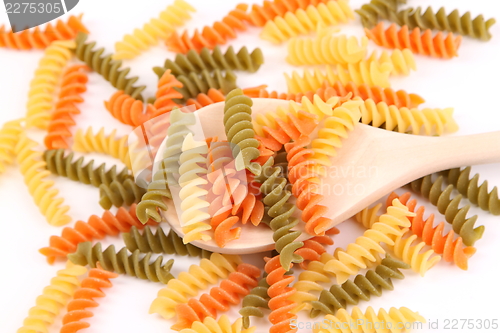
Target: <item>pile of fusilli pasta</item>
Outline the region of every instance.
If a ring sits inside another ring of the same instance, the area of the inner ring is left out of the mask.
[[[55,24],[15,33],[0,27],[0,47],[19,50],[44,49],[30,85],[25,115],[4,124],[0,131],[0,173],[13,163],[18,166],[36,206],[51,225],[60,227],[72,223],[68,208],[49,174],[100,188],[95,198],[106,211],[65,227],[40,250],[50,264],[58,260],[68,260],[37,299],[18,332],[50,332],[50,327],[64,308],[60,332],[68,333],[87,328],[95,307],[121,273],[158,283],[160,287],[148,310],[168,320],[172,329],[184,333],[216,333],[265,332],[252,326],[250,317],[267,317],[269,333],[297,332],[297,313],[304,310],[333,324],[360,322],[367,326],[354,329],[314,328],[314,332],[371,332],[369,324],[386,324],[384,332],[394,332],[387,323],[426,321],[423,317],[405,307],[375,310],[345,309],[395,288],[391,279],[401,279],[412,270],[422,276],[442,259],[465,271],[485,228],[476,224],[477,217],[468,213],[472,204],[500,216],[500,201],[496,186],[492,190],[466,167],[426,176],[407,185],[407,194],[389,194],[383,210],[382,203],[359,212],[355,219],[367,230],[344,249],[333,246],[333,237],[340,231],[332,226],[327,204],[320,187],[333,158],[358,123],[414,135],[441,135],[458,130],[451,108],[421,107],[425,100],[417,94],[391,88],[391,77],[412,75],[421,55],[449,59],[457,56],[463,36],[488,41],[494,20],[427,8],[398,8],[407,0],[373,0],[354,11],[347,0],[266,0],[260,5],[239,4],[212,24],[189,33],[179,29],[196,11],[185,0],[174,0],[164,11],[118,41],[113,55],[97,45],[81,14]],[[257,73],[263,64],[268,43],[287,44],[287,62],[296,66],[311,65],[302,72],[285,73],[287,92],[267,91],[267,86],[241,87],[237,72]],[[119,137],[114,127],[79,128],[79,116],[84,113],[89,71],[97,73],[117,89],[102,105],[117,121],[130,126],[131,135]],[[264,254],[260,265],[247,264],[240,256],[207,251],[192,243],[211,242],[221,249],[236,243],[253,228],[270,231],[276,246],[273,252]],[[144,96],[146,90],[123,64],[160,42],[177,54],[152,70],[159,76],[155,96]],[[226,135],[204,137],[196,110],[218,102],[225,103],[218,122]],[[261,31],[262,49],[224,47],[250,26]],[[252,114],[253,98],[289,99],[288,107]],[[330,28],[360,19],[366,36],[349,36]],[[178,274],[172,269],[175,256],[199,257],[199,263]],[[97,165],[84,154],[94,152],[117,158],[122,166]],[[411,197],[415,192],[438,208],[439,216],[430,214]],[[124,246],[103,248],[99,240],[116,235],[123,237]],[[182,236],[170,229],[164,218],[176,214]],[[27,135],[32,128],[45,131],[43,143],[34,141]],[[374,43],[392,51],[369,52]],[[239,317],[223,314],[237,307]],[[301,230],[308,234],[308,239],[300,242]]]

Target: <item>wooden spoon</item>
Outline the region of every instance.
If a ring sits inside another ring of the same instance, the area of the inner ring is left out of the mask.
[[[321,203],[329,208],[326,217],[332,219],[332,227],[346,220],[392,191],[414,180],[435,172],[462,166],[500,162],[500,131],[476,135],[440,137],[427,137],[396,133],[362,124],[357,124],[347,139],[343,140],[343,147],[338,150],[338,155],[332,159],[332,165],[328,170],[327,177],[323,178],[322,190],[326,199]],[[231,254],[247,254],[273,250],[275,243],[272,238],[273,232],[265,225],[254,226],[250,224],[240,226],[243,228],[240,239],[230,242],[223,248],[218,247],[214,241],[193,241],[192,244],[201,248],[215,252]],[[223,123],[223,114],[224,102],[213,104],[196,111],[205,138],[216,136],[220,139],[226,139]],[[287,107],[290,101],[256,98],[252,108],[253,115],[272,111],[279,107]],[[183,236],[174,204],[170,201],[168,205],[170,209],[162,214],[177,234]],[[313,237],[303,232],[299,240],[304,240]],[[304,223],[299,223],[298,227],[303,231]],[[164,142],[158,151],[163,151]],[[162,157],[157,156],[157,163]],[[199,138],[201,133],[195,133]]]

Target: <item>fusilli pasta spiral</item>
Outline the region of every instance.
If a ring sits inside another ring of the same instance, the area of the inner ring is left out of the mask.
[[[402,228],[408,228],[411,224],[408,218],[416,215],[408,210],[408,208],[395,199],[392,206],[388,207],[387,213],[381,216],[377,222],[361,236],[357,238],[355,242],[348,245],[345,251],[340,249],[335,252],[335,259],[329,261],[325,264],[324,270],[335,275],[338,283],[342,284],[352,275],[356,274],[359,270],[367,267],[369,263],[377,262],[380,254],[385,254],[385,250],[381,247],[381,243],[385,243],[389,246],[394,245],[394,240],[403,233]]]
[[[102,289],[112,287],[110,280],[117,277],[119,275],[102,269],[98,262],[97,268],[93,268],[89,271],[89,275],[82,282],[80,288],[75,291],[74,298],[68,303],[67,308],[68,312],[64,316],[62,320],[63,325],[59,333],[74,333],[82,329],[90,327],[89,323],[81,321],[82,319],[92,317],[93,313],[86,309],[90,307],[98,307],[99,305],[93,298],[102,297],[106,296]]]
[[[355,216],[358,223],[360,223],[367,229],[371,228],[373,224],[377,222],[379,218],[380,215],[378,213],[383,204],[380,203],[372,207],[368,207],[364,209],[358,213]]]
[[[336,67],[326,66],[326,74],[316,67],[312,73],[306,69],[302,77],[294,70],[290,76],[285,72],[285,76],[289,93],[297,93],[317,90],[323,85],[325,81],[331,86],[336,82],[340,82],[345,86],[348,82],[352,82],[357,85],[366,84],[369,86],[377,86],[383,88],[387,88],[390,86],[389,81],[389,76],[393,70],[392,64],[388,62],[381,64],[377,61],[369,60],[364,60],[356,64],[348,64],[346,68],[338,64]]]
[[[137,99],[142,100],[142,91],[147,87],[143,86],[134,86],[139,77],[126,78],[130,71],[130,68],[121,68],[123,62],[119,60],[113,60],[111,54],[107,55],[103,55],[105,51],[104,48],[94,49],[96,42],[85,43],[88,37],[87,34],[79,32],[76,38],[76,55],[78,59],[84,62],[92,69],[99,74],[106,80],[110,82],[112,86],[120,90],[131,97]]]
[[[311,149],[307,149],[311,141],[308,136],[301,136],[299,139],[292,143],[285,144],[289,166],[288,178],[292,185],[292,193],[297,200],[296,204],[298,209],[302,210],[301,217],[305,224],[305,231],[312,235],[323,235],[326,230],[331,223],[331,219],[324,217],[328,211],[327,207],[320,204],[324,198],[319,191],[320,188],[317,161],[309,159],[315,152]]]
[[[254,121],[254,127],[257,134],[264,135],[264,126],[273,129],[277,129],[287,123],[294,123],[295,119],[289,118],[292,116],[297,119],[304,119],[305,116],[315,118],[315,122],[321,121],[326,117],[333,115],[333,108],[339,104],[341,98],[334,97],[325,102],[318,96],[314,96],[313,101],[310,101],[307,97],[303,96],[301,105],[291,100],[288,107],[279,107],[274,111],[269,111],[263,114],[259,114]],[[290,136],[293,138],[298,138],[301,134],[308,135],[306,131],[298,131],[298,128],[292,128],[294,133],[296,131],[296,136]],[[283,134],[291,135],[292,131],[285,133]],[[276,147],[279,149],[282,147]],[[284,141],[285,143],[289,141]]]
[[[260,275],[260,269],[250,264],[242,263],[237,267],[235,272],[231,272],[227,278],[221,281],[220,286],[211,288],[209,293],[202,294],[199,299],[192,298],[186,303],[181,303],[176,306],[176,311],[178,319],[177,323],[170,328],[176,330],[180,330],[184,328],[189,328],[197,321],[202,321],[207,317],[217,318],[217,312],[222,311],[224,312],[229,310],[231,305],[235,305],[240,303],[240,299],[248,294],[252,288],[258,284],[257,279]]]
[[[218,89],[210,88],[206,94],[205,93],[201,93],[196,96],[196,98],[191,98],[186,101],[186,105],[193,105],[198,109],[216,103],[225,101],[225,97],[223,93],[219,90]]]
[[[332,97],[340,97],[352,95],[352,97],[359,97],[364,100],[369,99],[373,99],[376,103],[383,102],[389,105],[394,105],[398,107],[402,107],[415,108],[426,101],[421,96],[401,90],[396,91],[390,88],[383,88],[375,86],[371,87],[366,84],[357,85],[352,82],[345,83],[345,85],[337,81],[332,86],[325,82],[321,87],[314,91],[310,91],[298,93],[279,93],[275,91],[268,91],[261,86],[254,89],[244,89],[244,94],[252,98],[273,98],[278,99],[293,100],[300,103],[304,96],[313,101],[314,95],[317,95],[325,102]]]
[[[180,164],[179,171],[180,176],[178,181],[181,188],[179,194],[181,201],[181,207],[182,212],[179,221],[184,235],[183,239],[184,245],[194,240],[210,240],[212,237],[204,231],[211,230],[211,226],[206,221],[211,217],[207,210],[209,204],[206,198],[208,193],[207,186],[208,182],[206,179],[207,173],[206,160],[206,156],[208,149],[206,142],[197,142],[193,139],[192,132],[186,135],[182,147],[182,152],[178,159]]]
[[[408,228],[403,229],[401,234],[396,237],[393,244],[387,244],[389,249],[394,253],[397,258],[412,266],[412,270],[418,273],[422,276],[424,276],[426,272],[441,260],[441,256],[437,255],[434,256],[435,252],[431,249],[425,249],[428,248],[425,242],[414,242],[417,240],[418,236],[414,234],[412,235]]]
[[[169,33],[175,31],[176,27],[182,26],[185,22],[191,18],[190,12],[195,12],[194,8],[184,0],[174,0],[173,4],[169,5],[161,12],[157,18],[153,18],[148,22],[143,25],[142,29],[136,29],[130,34],[126,34],[123,39],[115,44],[115,53],[112,59],[133,59],[152,45],[156,45],[159,39],[165,39]]]
[[[50,175],[50,171],[46,170],[46,164],[42,157],[42,153],[34,149],[39,145],[36,142],[27,137],[26,133],[22,133],[15,147],[16,160],[19,165],[22,174],[29,191],[40,211],[51,225],[56,226],[65,225],[71,221],[71,217],[67,215],[69,207],[64,205],[64,199],[58,196],[58,190],[53,187],[53,181],[45,179]]]
[[[298,281],[292,286],[297,290],[291,298],[296,304],[293,312],[296,313],[302,310],[307,310],[311,309],[311,301],[318,301],[318,297],[310,291],[322,291],[323,287],[319,283],[331,283],[331,275],[327,272],[324,269],[325,264],[334,259],[334,255],[324,252],[317,261],[312,261],[304,271],[299,274]]]
[[[233,156],[231,146],[228,142],[223,142],[211,141],[206,161],[207,169],[208,192],[206,198],[209,204],[208,213],[211,216],[210,223],[214,232],[214,239],[219,247],[223,247],[230,241],[239,238],[241,232],[241,228],[232,228],[239,220],[239,211],[241,210],[242,223],[246,223],[251,218],[253,225],[258,225],[262,219],[264,211],[263,204],[255,198],[255,194],[248,192],[247,179],[246,174],[244,170],[237,172],[233,162]]]
[[[322,256],[326,251],[325,245],[333,245],[333,241],[331,235],[339,234],[339,230],[334,227],[326,231],[324,236],[316,236],[304,241],[303,240],[304,246],[296,251],[296,254],[303,256],[304,261],[298,264],[303,270],[307,270],[310,263],[320,261]]]
[[[252,115],[252,108],[253,103],[251,99],[244,95],[241,89],[235,89],[227,95],[224,108],[224,126],[228,142],[234,144],[233,155],[236,159],[236,167],[238,171],[242,166],[255,175],[260,174],[261,169],[259,164],[251,161],[261,156],[258,149],[259,143],[255,138],[255,133],[253,127],[251,113]],[[243,163],[243,165],[238,165],[238,163]],[[237,156],[241,156],[241,160]]]
[[[242,301],[242,306],[238,313],[242,316],[242,323],[244,328],[249,328],[250,324],[250,316],[255,316],[260,318],[264,317],[264,314],[260,308],[269,309],[268,303],[270,298],[267,292],[269,285],[266,279],[266,275],[260,279],[257,286],[251,289],[248,295],[245,296]]]
[[[390,54],[384,50],[379,57],[377,54],[377,51],[374,51],[369,58],[368,60],[377,61],[381,64],[388,63],[392,64],[393,68],[391,74],[396,75],[409,75],[411,70],[416,70],[416,64],[413,53],[410,49],[406,48],[402,50],[398,49],[393,50]]]
[[[15,157],[15,148],[20,136],[23,131],[23,119],[17,119],[5,123],[0,130],[0,174],[4,172],[7,165],[13,164]]]
[[[54,321],[60,311],[73,296],[80,285],[80,281],[78,277],[86,273],[87,269],[81,266],[75,265],[68,261],[65,268],[58,271],[55,277],[52,278],[49,286],[45,287],[42,294],[36,300],[36,305],[29,310],[29,315],[24,319],[22,327],[17,330],[17,333],[48,332],[48,328]]]
[[[376,268],[368,270],[364,275],[359,274],[352,280],[348,280],[341,285],[332,285],[329,290],[322,290],[319,299],[320,300],[311,302],[312,309],[311,312],[311,317],[315,317],[321,313],[328,314],[333,314],[340,309],[345,309],[347,305],[357,305],[360,300],[369,301],[372,295],[378,296],[382,295],[383,290],[394,290],[391,278],[400,279],[404,279],[404,274],[398,269],[409,269],[410,265],[390,257],[386,256]]]
[[[236,319],[231,325],[231,323],[227,315],[221,315],[218,321],[211,317],[206,317],[203,322],[194,322],[191,328],[182,329],[179,333],[253,333],[255,328],[245,329],[242,328],[242,319],[240,318]]]
[[[326,34],[310,38],[293,38],[288,43],[288,54],[287,61],[293,65],[309,65],[332,64],[340,64],[344,65],[350,63],[357,63],[364,59],[367,53],[368,38],[364,36],[359,40],[356,36],[336,35]]]
[[[210,88],[220,89],[224,94],[228,94],[232,90],[236,88],[236,75],[230,70],[226,70],[225,75],[220,69],[215,69],[213,73],[211,73],[207,70],[202,70],[200,75],[193,72],[191,72],[187,75],[181,75],[176,78],[183,86],[179,88],[174,89],[180,92],[185,100],[195,97],[201,93],[207,93]]]
[[[125,205],[130,206],[131,204],[139,202],[146,191],[141,187],[138,186],[133,179],[128,178],[122,181],[117,180],[113,180],[109,185],[104,183],[99,186],[100,197],[99,204],[105,209],[109,209],[113,206],[118,207]]]
[[[142,101],[131,96],[120,90],[113,94],[109,101],[104,102],[106,108],[114,118],[123,123],[134,127],[139,126],[154,116],[157,112],[156,108],[151,104],[147,103],[145,108]]]
[[[411,49],[413,53],[418,54],[427,55],[433,57],[448,59],[456,56],[462,40],[461,36],[454,36],[451,32],[444,36],[442,32],[437,33],[434,37],[431,29],[423,30],[423,34],[418,26],[411,30],[405,24],[399,31],[396,24],[392,24],[384,31],[384,23],[380,22],[377,26],[370,30],[365,29],[366,36],[378,45],[390,48],[401,49]]]
[[[166,262],[162,264],[163,256],[158,256],[155,261],[150,263],[152,252],[147,253],[142,259],[139,258],[141,254],[137,249],[130,255],[125,246],[117,253],[113,244],[103,251],[100,243],[96,243],[93,247],[91,241],[78,244],[76,252],[68,255],[68,259],[75,263],[83,265],[88,265],[94,269],[98,263],[107,271],[130,275],[142,279],[146,279],[155,282],[160,282],[165,284],[170,280],[174,278],[170,271],[174,261],[172,258]]]
[[[488,211],[494,215],[500,215],[500,200],[498,196],[498,191],[496,186],[488,193],[488,183],[486,180],[479,186],[479,174],[476,173],[471,179],[470,175],[471,167],[467,167],[463,169],[459,168],[452,169],[442,173],[446,176],[446,180],[456,188],[460,194],[469,199],[470,202],[478,206],[483,210]]]
[[[142,234],[138,227],[132,226],[129,232],[123,234],[123,239],[128,250],[133,252],[138,249],[142,253],[152,252],[156,253],[177,254],[183,256],[187,256],[205,258],[209,258],[212,252],[199,248],[191,244],[184,244],[181,237],[178,236],[173,230],[169,230],[168,234],[164,233],[163,228],[158,227],[155,234],[151,230],[149,226],[145,226]]]
[[[83,98],[79,95],[86,91],[86,84],[88,80],[87,74],[84,72],[88,70],[87,65],[73,65],[68,67],[62,76],[59,98],[55,105],[55,110],[53,111],[47,128],[48,132],[44,140],[45,145],[47,149],[69,148],[68,138],[72,138],[70,127],[76,124],[72,116],[81,113],[76,104],[83,102]]]
[[[140,230],[145,227],[138,219],[136,215],[136,205],[134,204],[128,210],[124,208],[120,207],[115,214],[109,211],[105,211],[101,217],[92,214],[87,221],[77,221],[73,227],[65,227],[62,231],[61,236],[51,236],[49,242],[49,246],[40,249],[39,252],[46,256],[48,262],[52,264],[56,258],[66,257],[66,255],[75,251],[79,243],[96,239],[102,239],[107,235],[114,236],[123,233],[129,232],[131,227],[135,227]],[[156,222],[149,220],[146,225],[155,226]],[[136,249],[131,250],[132,252]]]
[[[156,94],[156,99],[154,103],[154,106],[157,110],[155,114],[150,116],[150,118],[163,113],[169,112],[176,107],[181,107],[173,100],[179,100],[185,97],[175,88],[181,89],[184,85],[176,79],[174,75],[171,74],[170,70],[166,70],[160,77],[158,83],[158,88]]]
[[[74,137],[74,142],[72,148],[73,151],[87,153],[94,152],[109,155],[118,159],[125,164],[131,170],[131,164],[128,147],[128,136],[123,136],[120,138],[116,138],[116,129],[111,132],[110,134],[106,135],[104,126],[94,133],[93,127],[88,127],[85,133],[82,129],[78,129]]]
[[[192,49],[186,54],[177,54],[174,62],[168,58],[162,67],[155,67],[154,70],[160,77],[166,69],[170,69],[173,75],[178,76],[182,75],[187,76],[190,72],[200,73],[204,70],[212,71],[216,69],[225,70],[236,70],[252,72],[256,72],[264,62],[264,57],[260,48],[256,48],[250,53],[246,47],[242,47],[237,53],[231,45],[224,54],[218,44],[214,49],[203,48],[199,53]]]
[[[54,93],[59,83],[63,71],[71,57],[76,46],[75,41],[54,41],[44,50],[44,54],[40,60],[37,68],[31,81],[28,96],[26,116],[26,127],[37,127],[43,129],[47,129],[50,119],[50,113],[54,106]]]
[[[437,206],[439,212],[445,215],[446,221],[452,225],[454,232],[461,236],[466,246],[473,246],[476,241],[482,238],[485,228],[483,225],[475,227],[477,219],[477,214],[471,217],[467,217],[470,205],[459,207],[462,197],[460,194],[452,198],[453,185],[449,185],[442,191],[443,180],[443,176],[439,176],[435,181],[431,181],[433,176],[429,175],[414,181],[410,183],[410,187],[414,192],[419,193],[426,198],[435,206]]]
[[[361,105],[361,122],[365,124],[369,124],[375,127],[383,127],[387,130],[394,131],[396,130],[401,133],[406,133],[430,135],[441,135],[445,133],[452,133],[458,131],[458,126],[453,117],[453,108],[439,109],[433,109],[427,108],[420,110],[417,109],[399,108],[393,105],[390,106],[383,102],[375,103],[372,99],[367,99]]]
[[[193,114],[183,113],[180,109],[176,109],[171,112],[170,120],[171,124],[168,128],[167,132],[168,136],[165,149],[160,167],[153,176],[152,182],[148,184],[147,192],[143,196],[137,207],[137,212],[139,220],[144,224],[150,217],[157,222],[161,221],[161,217],[157,209],[166,210],[168,209],[163,199],[171,199],[172,197],[168,184],[168,179],[167,175],[170,174],[173,178],[178,177],[179,167],[179,158],[182,151],[182,144],[186,136],[191,132],[187,127],[196,123]]]
[[[55,23],[55,25],[49,22],[45,27],[43,32],[38,25],[32,30],[25,30],[21,32],[14,33],[12,30],[7,31],[5,25],[0,26],[0,47],[22,50],[41,49],[47,48],[52,42],[62,40],[73,40],[78,32],[88,33],[87,29],[81,20],[84,14],[81,14],[77,16],[71,15],[66,22],[59,19]]]
[[[412,211],[416,213],[416,216],[410,218],[412,232],[423,240],[426,244],[431,246],[435,253],[443,255],[443,259],[447,262],[452,262],[462,269],[467,270],[468,264],[468,260],[477,250],[473,247],[463,247],[463,241],[461,237],[454,239],[455,233],[451,231],[444,235],[444,222],[439,223],[436,227],[433,226],[434,222],[434,214],[430,215],[427,220],[424,220],[425,207],[421,206],[417,207],[417,200],[409,200],[412,195],[408,192],[399,197],[397,194],[393,193],[387,198],[387,204],[390,205],[393,199],[397,198]]]
[[[371,0],[370,2],[365,4],[359,9],[354,11],[360,16],[362,25],[366,28],[371,28],[376,25],[379,20],[383,19],[387,20],[391,17],[391,13],[395,13],[397,11],[399,3],[406,3],[406,0]]]
[[[281,118],[275,118],[275,127],[270,122],[269,126],[255,126],[256,132],[257,131],[265,137],[259,139],[265,147],[273,151],[277,151],[281,150],[283,145],[286,144],[292,140],[298,140],[302,136],[308,136],[316,129],[318,122],[318,116],[301,110],[298,110],[295,116],[293,113],[286,115],[285,119]],[[258,114],[257,118],[260,122],[263,117],[267,117],[267,115],[262,116]],[[275,159],[275,166],[277,161],[278,154]],[[287,160],[286,155],[284,160]]]
[[[213,253],[208,260],[205,258],[201,260],[199,265],[191,265],[188,272],[181,272],[176,280],[175,278],[166,284],[168,285],[160,290],[157,297],[152,303],[149,312],[159,314],[166,319],[172,318],[175,314],[175,307],[179,304],[188,302],[188,295],[193,297],[197,295],[198,290],[207,288],[207,285],[216,283],[220,279],[225,279],[231,273],[235,271],[237,266],[242,263],[241,257],[232,255],[224,255],[217,253]]]
[[[295,241],[300,236],[301,232],[297,230],[292,230],[300,221],[292,215],[295,210],[295,205],[287,202],[292,195],[286,188],[287,180],[280,176],[281,170],[273,166],[274,160],[271,156],[266,163],[262,167],[262,173],[255,178],[261,185],[261,191],[263,195],[263,202],[266,209],[266,213],[271,219],[269,224],[273,232],[273,239],[276,243],[276,249],[280,255],[281,264],[287,271],[292,262],[296,263],[303,261],[302,257],[294,252],[303,246],[303,242]]]
[[[314,328],[313,333],[336,333],[340,331],[335,327],[347,327],[342,333],[360,332],[374,332],[373,327],[379,327],[380,330],[384,330],[389,333],[394,333],[402,331],[398,328],[402,325],[405,327],[412,323],[417,322],[425,323],[426,321],[418,312],[414,312],[405,307],[397,308],[391,308],[388,313],[385,309],[380,309],[377,314],[372,307],[368,307],[364,314],[358,307],[354,307],[350,315],[345,309],[341,309],[334,315],[326,315],[323,320],[329,323],[329,328]]]
[[[264,1],[262,5],[254,4],[249,14],[251,20],[253,24],[257,26],[262,27],[269,21],[273,19],[278,16],[283,17],[286,13],[290,12],[294,12],[299,9],[306,9],[310,5],[316,6],[320,3],[329,1],[327,0],[274,0],[272,1]]]
[[[485,41],[491,39],[489,28],[497,22],[493,17],[486,22],[482,14],[472,19],[470,12],[466,12],[461,17],[457,9],[448,14],[443,6],[435,13],[429,5],[422,15],[423,7],[409,8],[390,14],[390,20],[397,23],[401,26],[406,25],[410,29],[418,27],[423,30],[428,29],[453,32],[465,36],[467,36]]]
[[[360,112],[362,104],[358,101],[347,101],[341,105],[333,108],[331,115],[327,117],[323,123],[323,125],[319,130],[317,138],[313,140],[311,146],[314,153],[308,158],[310,161],[314,161],[319,165],[326,166],[330,166],[331,162],[330,158],[336,156],[337,150],[342,147],[341,139],[347,138],[349,133],[359,121],[361,117],[361,112]],[[324,174],[324,168],[316,171]],[[311,104],[315,105],[319,104],[317,100],[313,103],[309,102]],[[309,100],[303,101],[303,105]]]
[[[270,259],[268,257],[265,267],[265,272],[268,274],[266,280],[269,285],[268,292],[270,298],[268,305],[271,311],[269,315],[269,321],[271,322],[272,326],[268,332],[273,333],[296,332],[297,330],[292,330],[290,323],[292,319],[296,319],[298,317],[291,312],[295,308],[296,304],[292,299],[292,297],[296,292],[295,288],[290,286],[294,280],[294,276],[285,274],[290,269],[291,265],[284,268],[281,261],[281,255],[277,255]]]
[[[60,176],[67,177],[72,180],[80,182],[84,184],[90,184],[98,188],[101,184],[105,184],[108,186],[114,181],[122,182],[132,177],[127,168],[124,168],[121,172],[117,173],[115,166],[106,171],[105,162],[94,169],[94,159],[84,165],[84,158],[82,157],[74,162],[73,161],[74,154],[72,152],[65,156],[65,149],[58,149],[56,150],[48,150],[44,152],[43,157],[45,161],[47,169],[52,173]]]
[[[347,0],[338,0],[325,3],[319,3],[317,6],[311,5],[304,9],[297,9],[294,13],[288,12],[282,17],[275,17],[273,21],[267,21],[260,36],[263,39],[278,44],[301,34],[306,34],[315,30],[319,24],[327,25],[335,25],[348,22],[350,19],[354,19],[354,14],[349,5]]]
[[[199,53],[204,48],[212,49],[217,45],[221,45],[226,43],[228,39],[235,38],[238,31],[243,31],[247,29],[246,24],[251,22],[247,12],[248,6],[247,4],[238,4],[235,9],[230,11],[221,21],[217,21],[211,26],[205,26],[201,31],[196,29],[191,37],[186,30],[180,36],[177,32],[173,32],[166,40],[167,48],[172,52],[185,54],[190,50],[194,50]]]

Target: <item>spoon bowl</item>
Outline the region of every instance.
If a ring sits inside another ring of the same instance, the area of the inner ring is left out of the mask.
[[[500,131],[482,134],[465,136],[425,137],[393,132],[359,123],[349,134],[349,138],[342,140],[343,145],[336,156],[331,159],[332,163],[322,181],[321,191],[325,198],[321,204],[328,208],[328,212],[325,216],[332,220],[330,228],[346,220],[392,191],[414,180],[435,172],[466,165],[482,164],[500,162]],[[270,228],[262,224],[256,227],[250,224],[240,225],[242,229],[240,238],[229,243],[221,249],[213,239],[208,241],[197,240],[191,243],[196,246],[211,251],[228,254],[245,254],[256,253],[274,249],[275,243],[272,237],[273,233]],[[224,102],[207,106],[196,111],[199,124],[205,138],[217,136],[221,140],[226,138],[223,122]],[[253,98],[252,116],[272,111],[279,107],[288,107],[289,101],[275,99]],[[167,211],[162,211],[163,216],[177,234],[184,237],[174,203],[169,199]],[[299,242],[313,237],[304,231],[305,223],[301,222],[295,228],[302,231]],[[162,157],[158,154],[155,160],[156,166]],[[164,140],[158,151],[163,151],[166,140]],[[295,216],[300,217],[300,212],[297,208]]]

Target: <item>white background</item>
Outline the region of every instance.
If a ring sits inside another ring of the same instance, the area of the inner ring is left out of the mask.
[[[375,308],[407,306],[433,321],[439,320],[439,330],[424,329],[419,332],[442,332],[445,319],[500,319],[498,298],[500,299],[498,257],[500,250],[500,219],[473,207],[471,214],[479,214],[478,224],[487,225],[483,239],[477,242],[477,253],[470,261],[469,271],[465,272],[443,261],[423,278],[408,270],[404,281],[395,281],[395,290],[360,305],[363,310],[369,305]],[[392,87],[418,93],[424,97],[428,107],[455,107],[455,117],[461,128],[456,135],[477,133],[500,130],[499,84],[500,72],[500,23],[490,29],[494,37],[487,43],[464,37],[458,57],[448,62],[416,55],[418,70],[409,77],[393,78]],[[37,249],[48,245],[50,235],[60,235],[61,228],[49,226],[34,204],[16,167],[10,167],[0,178],[0,211],[3,231],[0,242],[1,263],[0,286],[0,332],[16,332],[38,295],[64,263],[59,262],[50,267]],[[89,320],[92,332],[168,332],[173,321],[165,321],[158,316],[148,314],[149,305],[162,285],[124,276],[114,279],[114,288],[106,290],[107,298],[99,299],[100,307],[94,310],[95,316]],[[82,0],[70,14],[85,13],[83,20],[92,33],[90,38],[111,52],[115,41],[159,13],[170,1],[106,1]],[[2,49],[0,53],[0,123],[24,116],[28,86],[43,51],[22,52]],[[252,28],[230,43],[237,49],[244,45],[263,48],[266,62],[257,74],[238,73],[238,83],[242,88],[267,83],[272,90],[287,91],[282,73],[294,69],[285,63],[286,45],[274,46],[258,38],[259,28]],[[127,134],[130,128],[113,119],[102,105],[115,90],[97,74],[92,73],[77,122],[77,128],[106,126],[109,133],[115,127],[121,135]],[[57,187],[71,208],[70,213],[74,220],[86,220],[92,214],[101,215],[103,210],[98,204],[98,189],[54,177]],[[174,57],[163,44],[131,61],[124,62],[132,67],[132,74],[139,75],[141,84],[147,84],[146,96],[154,95],[157,79],[151,68],[162,63],[166,57]],[[457,7],[462,13],[469,9],[474,17],[479,14],[500,19],[500,3],[491,0],[453,1],[408,0],[411,4],[425,6],[432,4],[435,9],[444,4],[448,12]],[[238,3],[228,0],[189,0],[198,10],[186,27],[191,31],[222,17]],[[341,234],[335,237],[336,246],[344,247],[363,232],[353,221],[340,225]],[[474,167],[491,186],[500,185],[499,164]],[[176,257],[173,272],[176,276],[199,259]],[[341,26],[344,33],[362,36],[363,32],[358,17],[350,24]],[[120,237],[104,239],[104,246],[113,243],[120,248],[123,243]],[[257,332],[268,332],[266,320],[253,320],[259,325]],[[247,257],[253,263],[261,264],[262,253]],[[42,142],[43,132],[30,131],[30,136]],[[0,22],[9,24],[3,7],[0,14]],[[351,0],[352,8],[358,8],[365,0]],[[88,155],[110,163],[120,163],[97,155]],[[60,317],[50,331],[57,332],[60,327]],[[234,320],[237,316],[237,308],[228,313]],[[432,206],[427,205],[430,212],[435,212]],[[377,48],[370,42],[370,49]],[[469,332],[483,332],[478,329]]]

